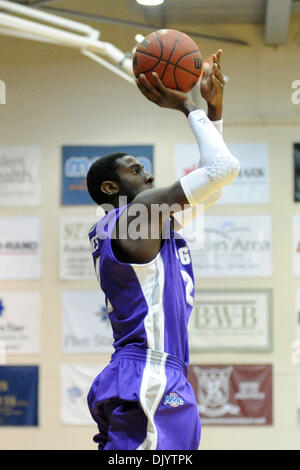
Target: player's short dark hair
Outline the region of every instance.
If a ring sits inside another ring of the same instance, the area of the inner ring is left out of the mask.
[[[101,189],[101,184],[105,181],[114,181],[118,183],[120,182],[120,178],[117,172],[117,160],[127,155],[126,153],[119,152],[110,154],[101,157],[92,164],[89,169],[87,175],[87,187],[89,194],[94,201],[99,205],[112,202],[111,201],[113,197],[105,193]]]

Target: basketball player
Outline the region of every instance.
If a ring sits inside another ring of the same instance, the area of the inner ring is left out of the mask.
[[[111,209],[91,230],[89,235],[92,247],[96,274],[106,297],[107,308],[113,331],[115,351],[109,364],[94,380],[88,396],[88,402],[91,413],[100,431],[94,438],[100,450],[187,450],[198,449],[201,429],[199,414],[193,390],[186,377],[189,358],[187,324],[193,305],[194,281],[190,253],[186,243],[170,226],[170,212],[164,209],[160,217],[153,217],[151,207],[155,204],[171,207],[176,203],[182,210],[185,205],[194,206],[201,203],[208,205],[217,199],[223,186],[232,183],[239,171],[239,162],[229,151],[221,135],[211,121],[218,121],[217,126],[221,126],[224,82],[220,67],[221,49],[213,58],[213,66],[205,71],[200,90],[208,105],[208,118],[204,110],[199,110],[186,94],[165,88],[155,73],[155,87],[143,76],[138,77],[137,85],[146,98],[162,107],[178,110],[185,114],[198,142],[201,158],[199,167],[170,186],[159,189],[153,189],[154,176],[146,172],[135,157],[121,153],[105,156],[93,163],[87,175],[88,192],[97,204],[111,203]],[[146,208],[148,238],[131,239],[128,226],[138,218],[135,209],[141,205]],[[170,227],[168,239],[161,236],[165,226]],[[120,207],[120,196],[127,197],[127,204]],[[159,236],[151,238],[151,229],[158,229]],[[120,235],[121,227],[125,228],[126,236]]]

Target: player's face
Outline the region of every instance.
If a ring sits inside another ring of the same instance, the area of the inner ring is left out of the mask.
[[[134,156],[127,155],[119,159],[118,160],[117,172],[121,180],[120,187],[120,196],[125,195],[127,196],[129,203],[134,199],[136,195],[145,190],[153,187],[154,176],[150,173],[145,171],[144,167]]]

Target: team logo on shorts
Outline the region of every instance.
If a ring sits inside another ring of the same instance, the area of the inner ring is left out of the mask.
[[[167,394],[164,401],[164,405],[169,405],[172,407],[177,407],[184,404],[184,400],[180,397],[179,397],[177,393],[173,392],[168,395]]]

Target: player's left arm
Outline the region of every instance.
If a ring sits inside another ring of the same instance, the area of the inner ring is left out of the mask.
[[[218,49],[217,53],[212,55],[212,64],[206,63],[203,64],[203,76],[200,85],[201,96],[205,99],[208,108],[207,113],[208,118],[211,120],[222,136],[223,134],[223,104],[225,81],[222,71],[221,66],[222,49]],[[222,189],[209,198],[203,202],[205,209],[215,204],[222,196],[223,191]],[[199,167],[201,167],[201,154],[200,159]]]
[[[207,63],[203,63],[203,76],[200,85],[201,94],[207,104],[207,115],[221,135],[223,135],[223,99],[225,82],[221,68],[221,63],[222,49],[219,49],[216,54],[213,54],[211,64]],[[194,207],[185,211],[174,214],[172,218],[175,230],[179,230],[191,221],[198,213],[197,208]],[[222,197],[223,189],[220,189],[202,203],[205,210],[213,205]],[[199,167],[203,166],[200,155]]]
[[[224,77],[222,73],[221,64],[222,49],[219,49],[217,53],[212,55],[212,64],[206,63],[203,64],[203,75],[202,79],[200,83],[200,91],[202,96],[205,100],[207,104],[208,108],[207,115],[210,120],[214,122],[222,120],[223,116],[223,100],[225,81]]]
[[[185,195],[185,200],[192,206],[200,203],[205,205],[205,201],[210,205],[216,201],[220,195],[219,191],[226,185],[231,183],[238,173],[239,169],[238,160],[231,154],[222,138],[216,130],[212,124],[209,116],[220,123],[222,119],[224,79],[221,72],[220,63],[222,49],[213,56],[213,66],[205,69],[203,79],[201,83],[201,94],[207,102],[209,117],[203,111],[199,110],[189,95],[176,90],[170,89],[164,86],[157,74],[153,72],[154,85],[153,86],[142,73],[136,81],[138,87],[144,96],[158,106],[181,111],[186,115],[199,147],[200,159],[197,170],[194,171],[180,179],[180,185],[176,183],[172,188],[167,189],[166,197],[169,202],[181,202],[181,192],[176,191],[182,188]],[[162,202],[164,192],[160,190],[154,194],[152,190],[148,190],[137,196],[134,202],[147,203],[152,197]],[[209,190],[202,187],[203,177],[209,180]],[[206,198],[202,196],[206,193]]]

